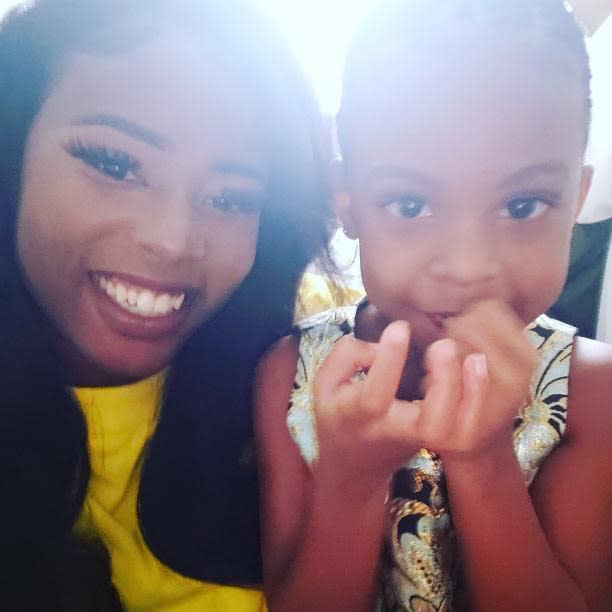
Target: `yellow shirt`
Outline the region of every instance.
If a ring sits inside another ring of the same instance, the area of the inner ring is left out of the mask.
[[[145,444],[154,432],[163,377],[159,375],[127,386],[108,388],[78,388],[74,392],[82,407],[87,423],[91,473],[87,496],[75,529],[83,538],[96,537],[103,541],[110,552],[113,582],[119,593],[125,609],[131,612],[153,611],[158,612],[266,612],[264,595],[258,590],[205,583],[181,576],[163,565],[149,550],[140,531],[137,518],[137,499]]]

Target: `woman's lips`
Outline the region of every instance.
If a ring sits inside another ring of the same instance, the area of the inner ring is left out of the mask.
[[[117,333],[123,336],[145,339],[156,339],[176,332],[188,315],[197,293],[193,288],[160,283],[132,276],[97,271],[90,273],[90,283],[95,301],[96,309],[106,323]]]

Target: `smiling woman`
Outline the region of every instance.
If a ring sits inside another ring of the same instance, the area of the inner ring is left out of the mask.
[[[146,376],[162,368],[197,326],[219,308],[248,273],[254,261],[260,211],[269,172],[255,110],[234,93],[224,73],[201,49],[202,44],[172,30],[119,55],[76,55],[64,69],[31,128],[25,152],[23,182],[17,228],[19,260],[32,293],[49,310],[61,332],[71,370],[71,382],[80,385],[119,384]],[[167,91],[173,92],[173,107],[166,105]],[[145,65],[156,65],[156,72],[141,70]],[[167,49],[175,50],[170,62]],[[53,255],[41,259],[41,251]],[[181,108],[180,120],[174,108]]]
[[[53,609],[68,611],[129,609],[200,610],[262,609],[257,477],[252,455],[251,381],[256,362],[268,345],[290,327],[296,286],[306,264],[325,249],[329,216],[325,158],[316,105],[284,44],[266,18],[247,0],[224,3],[196,1],[41,0],[9,15],[0,28],[0,313],[1,329],[0,356],[0,461],[2,546],[0,566],[6,581],[1,600],[10,610]]]

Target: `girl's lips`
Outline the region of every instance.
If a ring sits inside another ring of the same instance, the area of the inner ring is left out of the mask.
[[[435,327],[439,329],[445,329],[448,322],[450,320],[458,315],[458,313],[442,312],[438,312],[436,313],[426,313],[426,315]]]

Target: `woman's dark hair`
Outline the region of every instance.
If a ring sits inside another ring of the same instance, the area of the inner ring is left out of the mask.
[[[449,32],[450,37],[467,22],[511,36],[519,34],[529,37],[537,53],[557,58],[562,65],[579,79],[584,89],[585,113],[585,132],[588,136],[591,114],[590,80],[591,75],[583,31],[563,0],[437,0],[433,2],[426,0],[380,0],[363,24],[349,50],[344,77],[342,109],[338,117],[338,136],[344,152],[349,150],[349,124],[360,119],[361,113],[359,102],[372,91],[372,80],[386,70],[391,70],[401,78],[402,61],[399,55],[404,49],[406,62],[410,61],[408,46],[416,37],[421,41],[427,41],[427,33]],[[438,36],[431,44],[436,46],[445,36]]]
[[[284,44],[266,18],[247,0],[41,0],[9,14],[0,28],[0,382],[0,566],[2,607],[13,610],[113,610],[121,607],[112,585],[107,555],[102,545],[81,542],[72,531],[85,497],[89,475],[86,426],[80,408],[65,384],[48,322],[24,284],[16,257],[15,228],[21,188],[22,162],[29,128],[71,53],[119,53],[170,24],[210,42],[202,48],[219,50],[214,58],[243,80],[253,104],[259,109],[270,151],[271,177],[253,270],[227,304],[191,337],[174,360],[167,380],[157,430],[149,445],[141,479],[138,506],[140,526],[149,547],[162,562],[186,576],[221,583],[255,586],[261,582],[257,476],[254,462],[250,389],[256,363],[266,348],[291,328],[296,286],[307,263],[325,250],[331,228],[327,176],[327,159],[318,111],[309,89]]]

